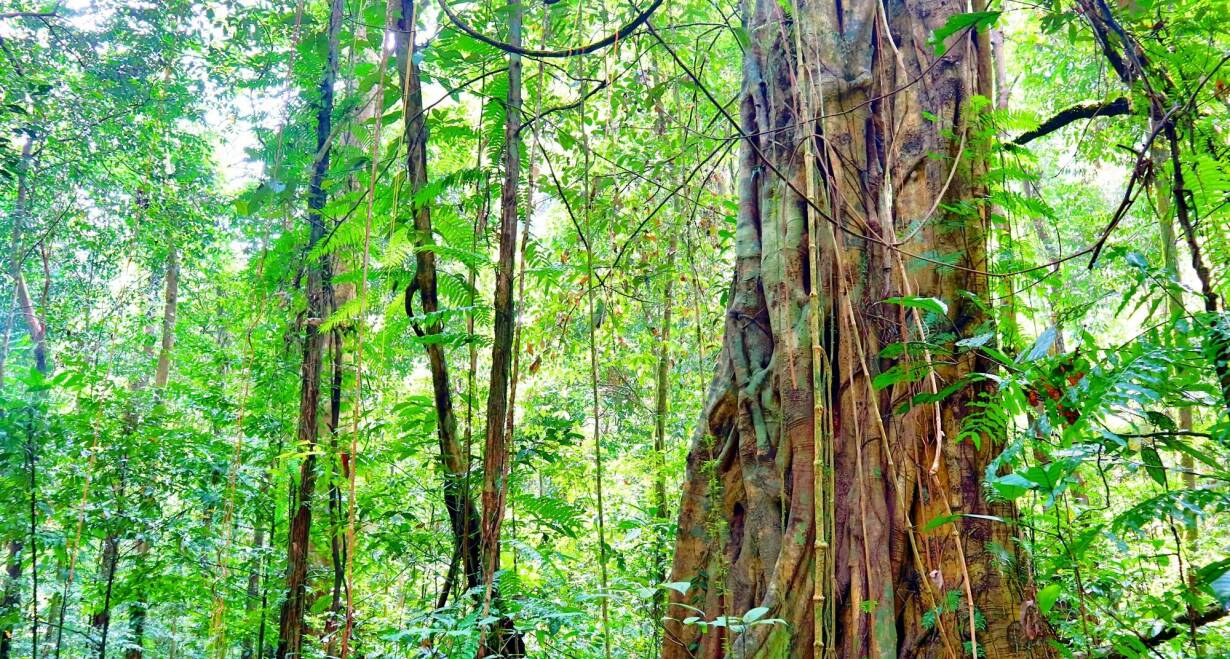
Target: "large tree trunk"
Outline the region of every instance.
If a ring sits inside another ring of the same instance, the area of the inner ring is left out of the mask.
[[[290,516],[286,584],[287,591],[280,615],[279,641],[276,653],[278,659],[303,656],[303,641],[308,594],[307,583],[308,554],[316,470],[316,449],[319,432],[320,383],[325,336],[319,329],[329,308],[331,283],[329,257],[323,256],[316,261],[305,263],[307,307],[301,376],[300,406],[297,439],[306,454],[301,464],[297,491],[289,511]],[[309,238],[306,254],[325,236],[323,209],[328,198],[323,186],[329,168],[334,88],[338,70],[338,55],[343,6],[342,0],[331,0],[328,30],[328,52],[317,101],[316,154],[309,192]]]
[[[691,582],[687,593],[672,592],[663,657],[960,656],[1048,656],[1023,557],[1008,566],[993,557],[1017,550],[1007,524],[968,516],[925,530],[930,521],[955,515],[1013,516],[1011,506],[987,504],[982,482],[984,469],[996,451],[996,438],[957,442],[962,418],[979,389],[966,386],[941,402],[894,413],[916,394],[934,392],[985,366],[969,353],[934,365],[933,375],[875,390],[871,380],[897,362],[879,355],[887,345],[954,331],[964,337],[987,331],[982,310],[961,291],[986,292],[983,215],[933,212],[938,196],[950,204],[972,197],[975,166],[963,139],[980,69],[975,37],[963,30],[938,59],[925,40],[966,5],[955,0],[788,4],[772,0],[749,0],[745,15],[751,41],[744,67],[740,201],[736,242],[736,268],[718,367],[690,453],[671,581]],[[756,624],[741,632],[680,622],[694,613],[676,603],[699,607],[708,621],[762,607],[788,624]],[[909,295],[940,298],[947,304],[946,318],[883,301]],[[930,371],[930,352],[915,350],[899,359]],[[970,599],[984,621],[971,648]],[[953,599],[937,618],[927,613]]]

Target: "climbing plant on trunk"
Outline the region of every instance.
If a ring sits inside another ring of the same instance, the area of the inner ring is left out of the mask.
[[[950,0],[908,0],[904,2],[803,3],[751,0],[745,6],[746,49],[739,122],[741,145],[735,270],[717,368],[688,459],[663,657],[944,656],[1049,656],[1047,640],[1037,619],[1025,557],[1015,557],[1010,505],[989,503],[982,476],[997,450],[996,438],[963,431],[962,419],[984,390],[976,374],[989,368],[970,347],[994,333],[980,298],[987,290],[987,217],[978,192],[980,90],[990,90],[988,52],[977,32],[994,14],[963,14],[967,5]],[[946,48],[927,43],[936,31],[949,35]]]

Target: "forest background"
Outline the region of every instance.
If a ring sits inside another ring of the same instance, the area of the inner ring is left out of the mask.
[[[788,626],[767,607],[725,610],[668,606],[700,585],[670,576],[689,452],[723,348],[737,255],[740,184],[753,174],[738,159],[744,57],[759,36],[746,30],[748,8],[705,0],[414,3],[407,0],[246,0],[138,2],[8,0],[0,10],[0,232],[5,237],[0,352],[0,550],[5,564],[0,657],[274,656],[657,656],[673,624],[729,642],[755,627]],[[1230,9],[1223,0],[1000,1],[955,13],[914,46],[919,60],[936,62],[965,47],[989,49],[994,85],[962,102],[971,126],[935,128],[958,150],[928,154],[947,167],[978,158],[970,195],[935,197],[931,215],[986,218],[985,291],[967,294],[988,322],[963,335],[942,323],[959,300],[908,294],[888,301],[919,319],[915,339],[879,346],[874,388],[912,390],[897,411],[934,404],[975,380],[934,381],[932,362],[977,355],[982,392],[949,444],[989,442],[996,456],[980,477],[984,498],[1015,502],[1015,515],[984,520],[1011,529],[1012,551],[1028,557],[1019,623],[1063,656],[1187,656],[1230,654],[1230,361],[1227,120],[1230,115]],[[940,597],[921,622],[968,640],[950,653],[981,655],[969,632],[986,625],[961,585],[928,575]],[[953,533],[969,520],[955,513],[921,520],[922,533]],[[916,255],[925,268],[954,268],[943,250]],[[706,528],[719,547],[732,520],[715,516]],[[880,604],[870,597],[854,604],[870,617]]]

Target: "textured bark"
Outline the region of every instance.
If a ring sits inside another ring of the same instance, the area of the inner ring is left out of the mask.
[[[307,585],[308,555],[316,474],[316,449],[319,433],[320,386],[325,335],[319,330],[330,305],[330,260],[325,256],[314,262],[306,263],[307,317],[305,321],[297,441],[306,454],[301,463],[297,491],[291,501],[286,581],[286,598],[281,609],[279,639],[276,655],[279,659],[302,656],[308,594]],[[323,209],[328,198],[322,184],[329,169],[334,87],[338,70],[338,44],[344,6],[342,0],[332,0],[330,7],[327,57],[317,99],[316,154],[309,191],[308,209],[309,238],[306,254],[325,236]]]
[[[500,565],[500,534],[504,513],[510,468],[509,445],[506,422],[509,411],[509,387],[514,329],[513,282],[517,246],[518,194],[520,183],[520,141],[522,94],[522,63],[519,55],[510,53],[508,67],[508,92],[505,100],[504,153],[504,179],[501,194],[501,215],[493,306],[494,323],[490,378],[487,400],[482,499],[482,571],[485,588],[483,611],[487,611],[493,602],[498,609],[500,602],[494,579]],[[510,618],[502,615],[494,630],[489,631],[479,656],[524,656],[524,645]],[[509,0],[509,43],[519,47],[521,42],[522,8],[519,0]]]
[[[967,337],[988,330],[982,311],[960,291],[986,293],[983,221],[981,214],[929,213],[938,196],[950,204],[973,196],[976,164],[955,138],[967,129],[970,96],[987,88],[986,42],[965,31],[954,37],[941,58],[925,42],[931,33],[967,7],[956,0],[787,4],[771,0],[748,0],[744,22],[752,41],[745,55],[736,265],[718,368],[690,451],[671,581],[691,582],[687,594],[672,593],[663,657],[959,656],[969,652],[969,599],[987,624],[977,632],[977,656],[1048,656],[1045,628],[1032,604],[1025,557],[1004,565],[994,557],[1017,551],[1009,525],[967,516],[924,531],[930,520],[960,514],[1012,517],[1011,506],[987,504],[982,485],[983,472],[996,450],[995,438],[957,442],[962,420],[979,389],[968,385],[936,405],[919,405],[900,415],[894,410],[917,394],[940,389],[986,366],[969,354],[934,364],[933,376],[874,391],[870,380],[900,361],[926,368],[930,355],[882,359],[885,346],[951,330]],[[707,621],[763,606],[788,624],[753,625],[741,634],[679,621],[696,614],[674,603],[701,608]],[[882,302],[902,294],[938,298],[948,303],[947,321],[927,327],[915,310]],[[935,625],[924,624],[924,616],[952,592],[958,597],[958,609],[946,608]],[[818,330],[810,329],[810,304],[817,304]],[[955,263],[946,268],[908,254]],[[815,245],[815,273],[807,251]]]

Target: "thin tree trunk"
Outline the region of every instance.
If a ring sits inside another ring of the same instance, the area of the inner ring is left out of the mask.
[[[31,192],[29,173],[33,165],[35,137],[29,135],[22,149],[19,165],[17,196],[13,217],[9,264],[16,306],[25,323],[29,337],[34,345],[33,354],[35,370],[45,375],[47,371],[46,328],[35,307],[29,294],[22,269],[23,254],[22,233],[30,212]],[[28,419],[26,452],[29,477],[29,541],[32,581],[32,621],[31,630],[32,656],[37,657],[38,647],[38,631],[37,608],[38,594],[36,530],[37,526],[36,475],[37,451],[34,428],[37,419],[32,407]],[[9,541],[6,571],[8,578],[4,589],[3,608],[0,613],[7,617],[20,618],[20,579],[22,564],[21,551],[27,544],[17,538]],[[10,655],[15,627],[6,626],[0,633],[0,659],[7,659]],[[0,385],[3,381],[3,367],[7,360],[8,334],[6,329],[5,362],[0,362]]]
[[[263,606],[261,600],[261,577],[263,562],[263,553],[265,541],[264,527],[260,526],[258,519],[253,537],[253,545],[258,552],[257,557],[253,560],[248,580],[246,592],[246,611],[249,621],[258,611],[263,617]],[[244,638],[241,654],[241,659],[253,659],[260,656],[255,654],[253,637],[248,636]],[[261,487],[262,500],[268,493],[268,487]]]
[[[519,380],[521,374],[522,318],[525,303],[526,259],[534,206],[535,178],[535,148],[540,143],[536,126],[532,130],[533,138],[531,144],[528,148],[529,156],[526,192],[525,221],[522,225],[519,246],[519,264],[516,277],[517,291],[512,302],[514,319],[511,375],[504,432],[508,446],[507,453],[511,455],[515,435],[516,407]],[[535,105],[535,116],[541,115],[542,109],[542,85],[543,65],[540,60],[538,68],[538,83]],[[515,511],[510,504],[511,530],[514,543],[516,539],[516,522]],[[513,551],[513,575],[517,573],[517,554]],[[509,476],[505,481],[511,480],[511,463],[507,469]],[[544,44],[546,34],[549,30],[549,25],[544,31]]]
[[[905,355],[933,374],[916,383],[903,380],[877,391],[871,380],[895,364],[878,354],[888,344],[929,340],[919,311],[883,302],[893,296],[936,297],[948,305],[938,324],[969,337],[983,325],[983,312],[958,292],[987,293],[985,237],[982,214],[934,217],[915,232],[910,222],[925,217],[938,196],[952,203],[972,197],[978,164],[950,137],[967,131],[970,97],[988,88],[977,73],[988,71],[986,43],[966,30],[953,38],[941,62],[923,40],[967,6],[954,0],[913,0],[887,5],[871,0],[786,6],[774,0],[748,0],[744,24],[751,39],[744,62],[740,203],[736,234],[736,264],[721,355],[688,461],[671,581],[690,582],[688,593],[672,593],[663,657],[931,657],[961,655],[966,642],[976,656],[1050,656],[1031,598],[1027,575],[1003,570],[990,547],[1013,548],[1012,530],[991,517],[1011,518],[1011,506],[987,504],[981,479],[999,438],[959,439],[962,418],[980,390],[971,385],[940,402],[893,412],[915,395],[989,367],[967,353],[944,365]],[[681,624],[692,613],[674,603],[699,607],[707,620],[763,607],[787,624],[752,625],[742,632]],[[940,252],[953,266],[940,268],[911,254]],[[961,604],[929,620],[952,590]],[[972,604],[985,623],[975,635]],[[952,521],[923,530],[936,517]]]
[[[156,389],[161,390],[165,388],[169,378],[171,358],[175,343],[175,330],[177,311],[180,267],[179,256],[176,246],[172,243],[169,247],[165,268],[164,308],[161,324],[160,345],[154,383]]]
[[[330,332],[330,341],[332,354],[329,413],[326,428],[330,439],[330,457],[334,464],[328,486],[328,502],[330,555],[333,577],[329,612],[324,631],[326,656],[335,656],[338,640],[337,633],[343,612],[343,600],[345,552],[342,524],[343,510],[342,491],[340,487],[338,465],[345,469],[339,446],[340,419],[343,378],[344,354],[342,333],[338,328]]]
[[[168,248],[164,276],[163,311],[160,326],[160,340],[154,380],[155,391],[160,394],[165,388],[169,379],[171,357],[175,343],[175,333],[178,299],[178,289],[180,269],[179,254],[175,245],[171,244]],[[138,579],[135,598],[130,607],[130,622],[131,640],[128,648],[125,652],[125,659],[142,659],[144,650],[144,635],[148,612],[145,600],[146,592],[142,579]],[[138,539],[134,548],[134,562],[138,567],[142,565],[151,547],[144,539]]]
[[[21,540],[14,539],[8,542],[5,574],[6,580],[4,588],[3,609],[7,615],[19,607],[20,599],[21,555],[23,544]],[[11,655],[15,626],[6,625],[0,637],[0,658],[8,659]]]
[[[319,433],[320,384],[325,337],[319,329],[329,308],[331,283],[329,258],[323,255],[318,261],[305,263],[306,275],[307,312],[301,372],[300,404],[297,440],[306,454],[301,463],[297,491],[290,509],[286,584],[287,594],[281,610],[279,625],[278,659],[302,657],[308,594],[307,589],[307,573],[313,497],[316,477],[316,450]],[[328,50],[317,102],[315,159],[309,191],[308,206],[309,240],[305,253],[309,254],[325,235],[323,209],[328,198],[323,185],[329,168],[334,88],[338,70],[339,40],[344,3],[340,0],[331,0],[327,38]]]
[[[425,345],[431,372],[441,464],[443,471],[443,496],[456,546],[455,550],[461,557],[467,590],[477,585],[480,571],[478,513],[466,485],[470,457],[460,441],[452,400],[448,366],[443,347],[439,342],[429,341]],[[402,0],[396,34],[399,64],[403,75],[404,126],[407,149],[407,178],[412,199],[427,183],[427,137],[419,69],[411,54],[415,30],[414,0]],[[429,319],[424,326],[415,328],[422,336],[437,335],[443,331],[442,323],[435,317],[439,307],[434,251],[419,248],[416,254],[416,276],[406,293],[406,313],[414,319],[412,296],[417,292],[424,315]],[[433,236],[429,204],[416,204],[412,209],[415,233],[420,246],[432,244]]]
[[[506,423],[514,323],[513,284],[516,254],[518,213],[517,199],[520,182],[520,137],[522,94],[522,65],[520,55],[509,53],[508,89],[505,105],[504,181],[501,192],[501,216],[493,307],[494,324],[490,379],[487,402],[482,501],[482,571],[485,588],[483,610],[485,614],[493,603],[499,608],[500,603],[494,580],[500,564],[500,533],[506,500],[510,462]],[[495,629],[486,631],[485,643],[478,656],[520,656],[524,654],[524,645],[510,618],[502,615]],[[521,45],[523,8],[519,0],[510,0],[508,41],[515,46]]]
[[[17,307],[25,322],[31,341],[34,345],[33,353],[35,369],[44,374],[48,371],[46,343],[46,329],[33,303],[22,271],[23,257],[22,233],[30,212],[30,198],[31,194],[29,172],[33,164],[33,150],[34,138],[28,138],[23,148],[19,166],[18,185],[18,194],[13,216],[10,270],[10,275],[14,283]]]
[[[490,176],[483,167],[483,158],[486,147],[485,133],[482,129],[483,119],[488,98],[485,92],[486,82],[484,78],[476,127],[477,131],[475,169],[484,172],[483,179],[475,184],[476,192],[483,194],[472,235],[471,251],[477,253],[480,241],[485,239],[490,215]],[[463,451],[467,467],[471,464],[473,448],[474,406],[476,394],[478,359],[478,342],[468,339],[468,367],[466,373],[466,412]],[[437,603],[441,609],[447,602],[447,591],[452,589],[456,583],[457,563],[462,558],[461,544],[457,544]],[[477,508],[469,504],[462,519],[462,527],[468,529],[473,526],[475,533],[473,545],[474,567],[478,567],[477,551],[480,543],[478,527]],[[476,292],[478,271],[477,265],[468,265],[468,290]],[[471,500],[471,479],[468,469],[464,473],[461,495],[467,502]],[[466,314],[466,337],[475,337],[475,314],[472,310]],[[465,543],[468,552],[471,546],[468,538]]]
[[[98,639],[97,646],[97,655],[99,659],[105,659],[111,616],[111,605],[118,564],[119,552],[119,542],[118,533],[112,529],[103,540],[103,549],[100,561],[100,569],[102,573],[103,591],[103,601],[100,609],[93,614],[91,622]],[[123,495],[122,475],[121,484],[117,489],[117,499],[122,503]]]
[[[668,250],[664,276],[663,305],[659,338],[657,367],[655,381],[654,456],[655,547],[654,556],[654,580],[657,585],[666,580],[668,563],[666,528],[669,523],[666,475],[666,430],[669,405],[671,355],[670,350],[672,316],[675,252],[678,239],[672,235]],[[666,603],[666,592],[660,591],[655,595],[652,613],[652,622],[656,639]]]

